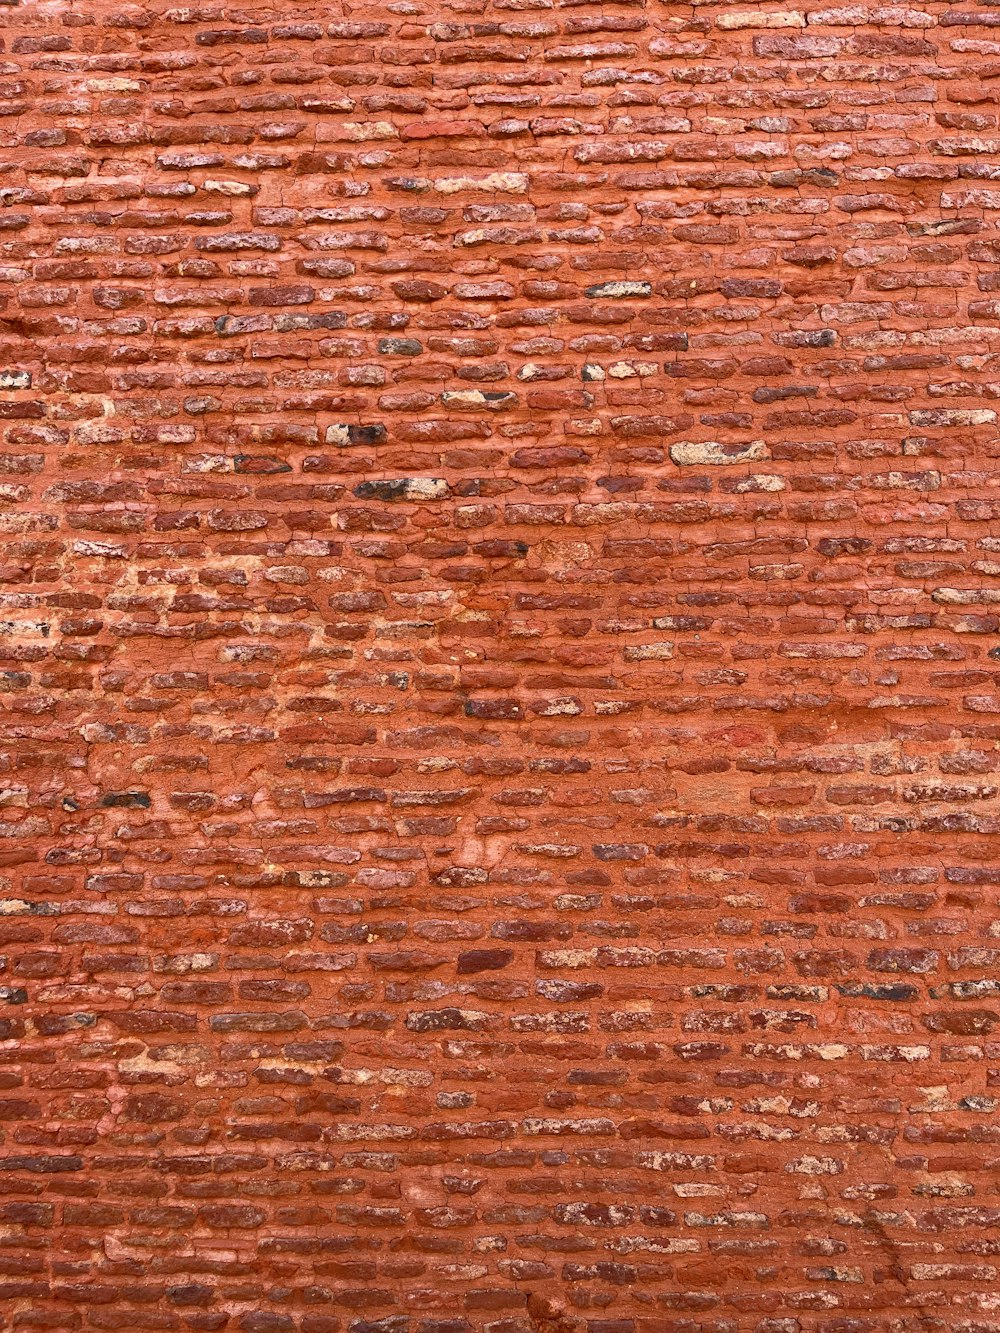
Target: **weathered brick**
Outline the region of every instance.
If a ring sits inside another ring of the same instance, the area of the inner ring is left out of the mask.
[[[991,8],[772,8],[498,0],[459,6],[384,3],[343,15],[317,4],[0,3],[3,48],[0,301],[0,1159],[4,1302],[15,1327],[326,1333],[855,1333],[994,1328],[1000,926],[993,918],[1000,794],[1000,556],[996,384],[998,132]]]

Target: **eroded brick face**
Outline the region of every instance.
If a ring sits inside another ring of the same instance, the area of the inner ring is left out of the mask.
[[[997,11],[967,2],[872,8],[508,0],[187,5],[0,1],[0,528],[3,532],[0,863],[0,1329],[175,1333],[991,1333],[997,1329],[998,823],[1000,493],[997,489]]]

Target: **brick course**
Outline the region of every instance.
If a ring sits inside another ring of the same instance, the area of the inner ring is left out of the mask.
[[[379,0],[367,5],[0,0],[0,1130],[0,1330],[335,1333],[997,1333],[1000,995],[1000,745],[1000,434],[997,423],[1000,12],[985,4],[856,7],[568,0]]]

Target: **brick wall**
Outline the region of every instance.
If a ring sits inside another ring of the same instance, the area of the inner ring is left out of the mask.
[[[964,1],[884,8],[569,0],[379,0],[369,5],[0,0],[0,598],[0,1000],[0,1329],[146,1333],[990,1333],[998,1328],[998,817],[1000,514],[997,417],[1000,10]]]

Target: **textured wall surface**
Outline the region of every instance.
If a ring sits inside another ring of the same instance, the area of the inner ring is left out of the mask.
[[[0,527],[3,537],[0,631],[0,1329],[268,1333],[979,1333],[999,1329],[1000,813],[1000,433],[997,422],[1000,10],[985,4],[861,7],[557,0],[411,0],[187,6],[0,0]]]

